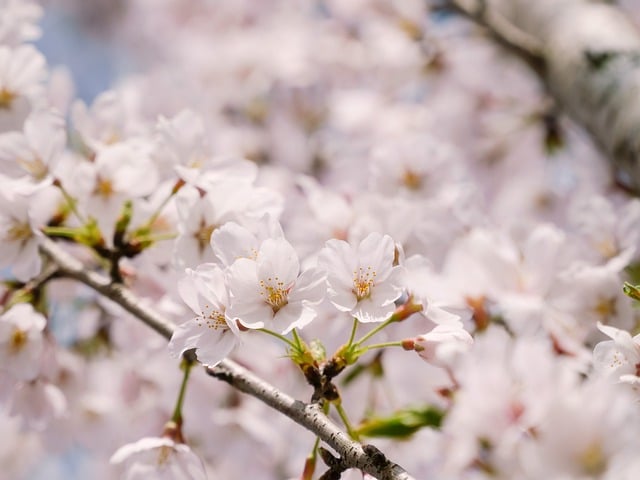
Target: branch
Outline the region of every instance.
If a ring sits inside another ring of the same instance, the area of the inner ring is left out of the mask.
[[[308,404],[292,398],[231,360],[225,360],[216,366],[205,368],[208,374],[229,384],[240,391],[254,397],[283,414],[319,437],[339,454],[343,462],[351,468],[357,468],[381,480],[414,480],[409,474],[399,466],[391,462],[373,445],[362,445],[352,440],[341,430],[314,404]],[[50,239],[44,237],[40,247],[42,252],[57,265],[59,275],[72,278],[88,286],[116,303],[167,339],[171,338],[176,325],[159,313],[148,307],[132,292],[122,284],[114,283],[103,274],[86,270],[82,262],[71,256]]]
[[[544,59],[541,41],[521,30],[507,19],[499,12],[488,7],[487,0],[449,0],[444,3],[455,11],[469,18],[478,24],[484,27],[493,35],[494,39],[504,47],[513,52],[522,59],[537,72],[541,73],[544,68]]]
[[[589,132],[596,143],[611,162],[616,180],[619,184],[637,195],[640,193],[640,97],[637,93],[640,89],[640,32],[627,15],[614,5],[586,0],[445,0],[455,9],[488,28],[500,43],[515,45],[514,49],[520,57],[529,60],[528,42],[522,42],[523,38],[534,39],[543,69],[534,68],[544,81],[549,91],[563,109]],[[469,2],[485,6],[475,10],[469,6]],[[520,32],[514,38],[513,31]]]

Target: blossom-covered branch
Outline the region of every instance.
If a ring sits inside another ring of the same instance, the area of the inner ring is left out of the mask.
[[[371,475],[382,480],[411,480],[411,476],[399,466],[391,462],[375,447],[368,445],[364,446],[349,439],[347,435],[330,421],[317,406],[296,400],[253,374],[231,360],[224,360],[214,367],[208,367],[207,371],[210,375],[226,382],[235,388],[256,398],[290,418],[315,434],[339,453],[343,463],[353,468],[358,468]],[[151,308],[145,305],[136,295],[123,285],[112,281],[105,275],[87,270],[82,263],[63,250],[52,240],[44,238],[40,247],[42,252],[58,266],[59,275],[69,277],[83,283],[116,303],[167,339],[171,338],[175,327],[173,323]]]

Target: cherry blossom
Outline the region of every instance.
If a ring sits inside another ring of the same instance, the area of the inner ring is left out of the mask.
[[[0,316],[0,368],[20,380],[34,380],[41,371],[44,351],[44,343],[43,332],[46,325],[46,320],[42,315],[36,312],[30,304],[21,303],[11,308]]]
[[[0,44],[0,132],[12,130],[21,130],[22,124],[29,114],[38,103],[43,93],[42,86],[46,72],[45,58],[32,45],[20,45],[13,49]]]
[[[414,348],[424,360],[435,365],[443,367],[449,367],[456,361],[459,356],[467,352],[471,347],[473,343],[473,339],[469,333],[462,327],[462,324],[455,325],[449,324],[437,325],[434,329],[427,333],[416,337]]]
[[[608,377],[624,382],[635,384],[640,383],[640,377],[638,369],[640,365],[640,334],[633,337],[626,331],[610,326],[598,322],[598,329],[612,339],[600,342],[595,347],[593,353],[594,366],[596,370]]]
[[[185,278],[180,281],[178,289],[183,300],[196,314],[195,318],[179,326],[173,335],[169,344],[169,348],[173,355],[177,357],[183,354],[187,349],[195,348],[198,360],[204,364],[215,365],[230,354],[239,342],[239,331],[235,322],[229,320],[226,314],[229,302],[223,271],[215,265],[201,265],[197,270],[187,269]]]
[[[206,480],[207,476],[202,462],[186,444],[178,443],[166,437],[146,437],[135,442],[123,446],[115,452],[111,458],[111,463],[122,467],[122,478],[128,480],[160,479],[173,480]]]
[[[29,116],[24,123],[24,133],[11,132],[0,135],[0,162],[6,165],[5,172],[31,176],[36,181],[40,181],[49,176],[66,144],[65,123],[59,112],[51,111],[40,111]]]
[[[341,240],[329,240],[319,257],[319,264],[327,273],[327,280],[329,287],[329,298],[334,306],[341,311],[350,313],[361,322],[379,322],[385,320],[395,309],[394,301],[399,297],[402,291],[400,280],[401,268],[393,265],[395,253],[395,246],[391,236],[372,233],[362,240],[356,248]]]
[[[283,238],[270,238],[261,243],[255,259],[239,258],[229,267],[227,280],[232,301],[226,315],[233,319],[237,319],[247,328],[266,328],[273,329],[280,333],[285,334],[295,328],[301,329],[317,316],[314,306],[320,302],[324,295],[324,284],[325,276],[321,271],[311,269],[300,273],[299,260],[292,246]]]

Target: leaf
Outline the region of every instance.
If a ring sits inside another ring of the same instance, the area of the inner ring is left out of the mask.
[[[408,438],[422,428],[429,427],[438,429],[440,427],[445,416],[445,412],[434,406],[429,405],[422,407],[415,407],[400,410],[387,417],[373,417],[366,420],[357,427],[356,431],[358,435],[366,437],[383,437],[399,439]]]
[[[625,282],[623,287],[623,291],[626,295],[635,300],[640,301],[640,285],[636,286],[633,285],[627,282]]]

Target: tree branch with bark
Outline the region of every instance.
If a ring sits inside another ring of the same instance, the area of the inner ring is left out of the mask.
[[[449,0],[445,4],[489,30],[493,37],[527,62],[540,75],[550,93],[564,111],[586,130],[611,162],[617,182],[637,195],[640,194],[640,97],[640,31],[618,7],[606,3],[582,0]]]

